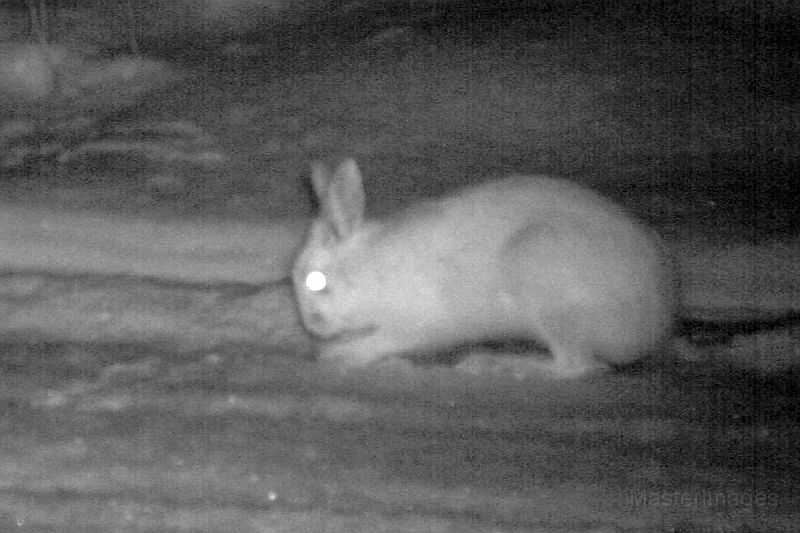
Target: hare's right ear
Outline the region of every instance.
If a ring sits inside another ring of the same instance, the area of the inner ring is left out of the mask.
[[[312,165],[312,185],[321,205],[321,215],[338,239],[343,239],[351,235],[360,227],[364,217],[365,203],[365,194],[361,174],[356,162],[352,159],[345,159],[332,175],[329,170],[323,163],[316,163]]]

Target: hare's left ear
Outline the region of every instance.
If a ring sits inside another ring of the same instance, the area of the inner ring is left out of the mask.
[[[323,217],[338,239],[346,238],[358,230],[364,220],[365,202],[365,194],[361,174],[356,162],[352,159],[345,159],[332,175],[323,164],[317,163],[312,166],[312,183],[316,194],[320,202]]]

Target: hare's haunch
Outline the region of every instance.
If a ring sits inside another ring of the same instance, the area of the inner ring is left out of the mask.
[[[293,280],[304,327],[318,339],[321,358],[362,365],[389,356],[435,351],[484,340],[529,339],[548,348],[550,359],[530,358],[530,365],[560,376],[579,375],[592,368],[631,361],[659,347],[669,330],[673,312],[672,272],[655,235],[610,201],[574,183],[548,177],[518,176],[481,184],[429,203],[419,204],[383,221],[364,218],[365,195],[360,172],[354,160],[345,160],[333,173],[322,165],[313,166],[313,187],[322,207],[294,263]]]

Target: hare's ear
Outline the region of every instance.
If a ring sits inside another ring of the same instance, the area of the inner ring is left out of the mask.
[[[338,238],[343,239],[351,235],[360,227],[364,217],[365,203],[365,194],[361,174],[356,162],[352,159],[345,159],[333,174],[322,164],[317,163],[312,166],[312,184],[321,205],[322,216]]]

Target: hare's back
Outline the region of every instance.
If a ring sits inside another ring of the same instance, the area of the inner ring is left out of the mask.
[[[595,191],[568,180],[543,176],[525,176],[521,175],[483,183],[461,191],[443,200],[436,216],[439,220],[458,221],[464,225],[459,228],[481,231],[493,239],[533,226],[548,228],[561,232],[593,230],[603,233],[614,232],[640,232],[642,227],[621,208]]]

